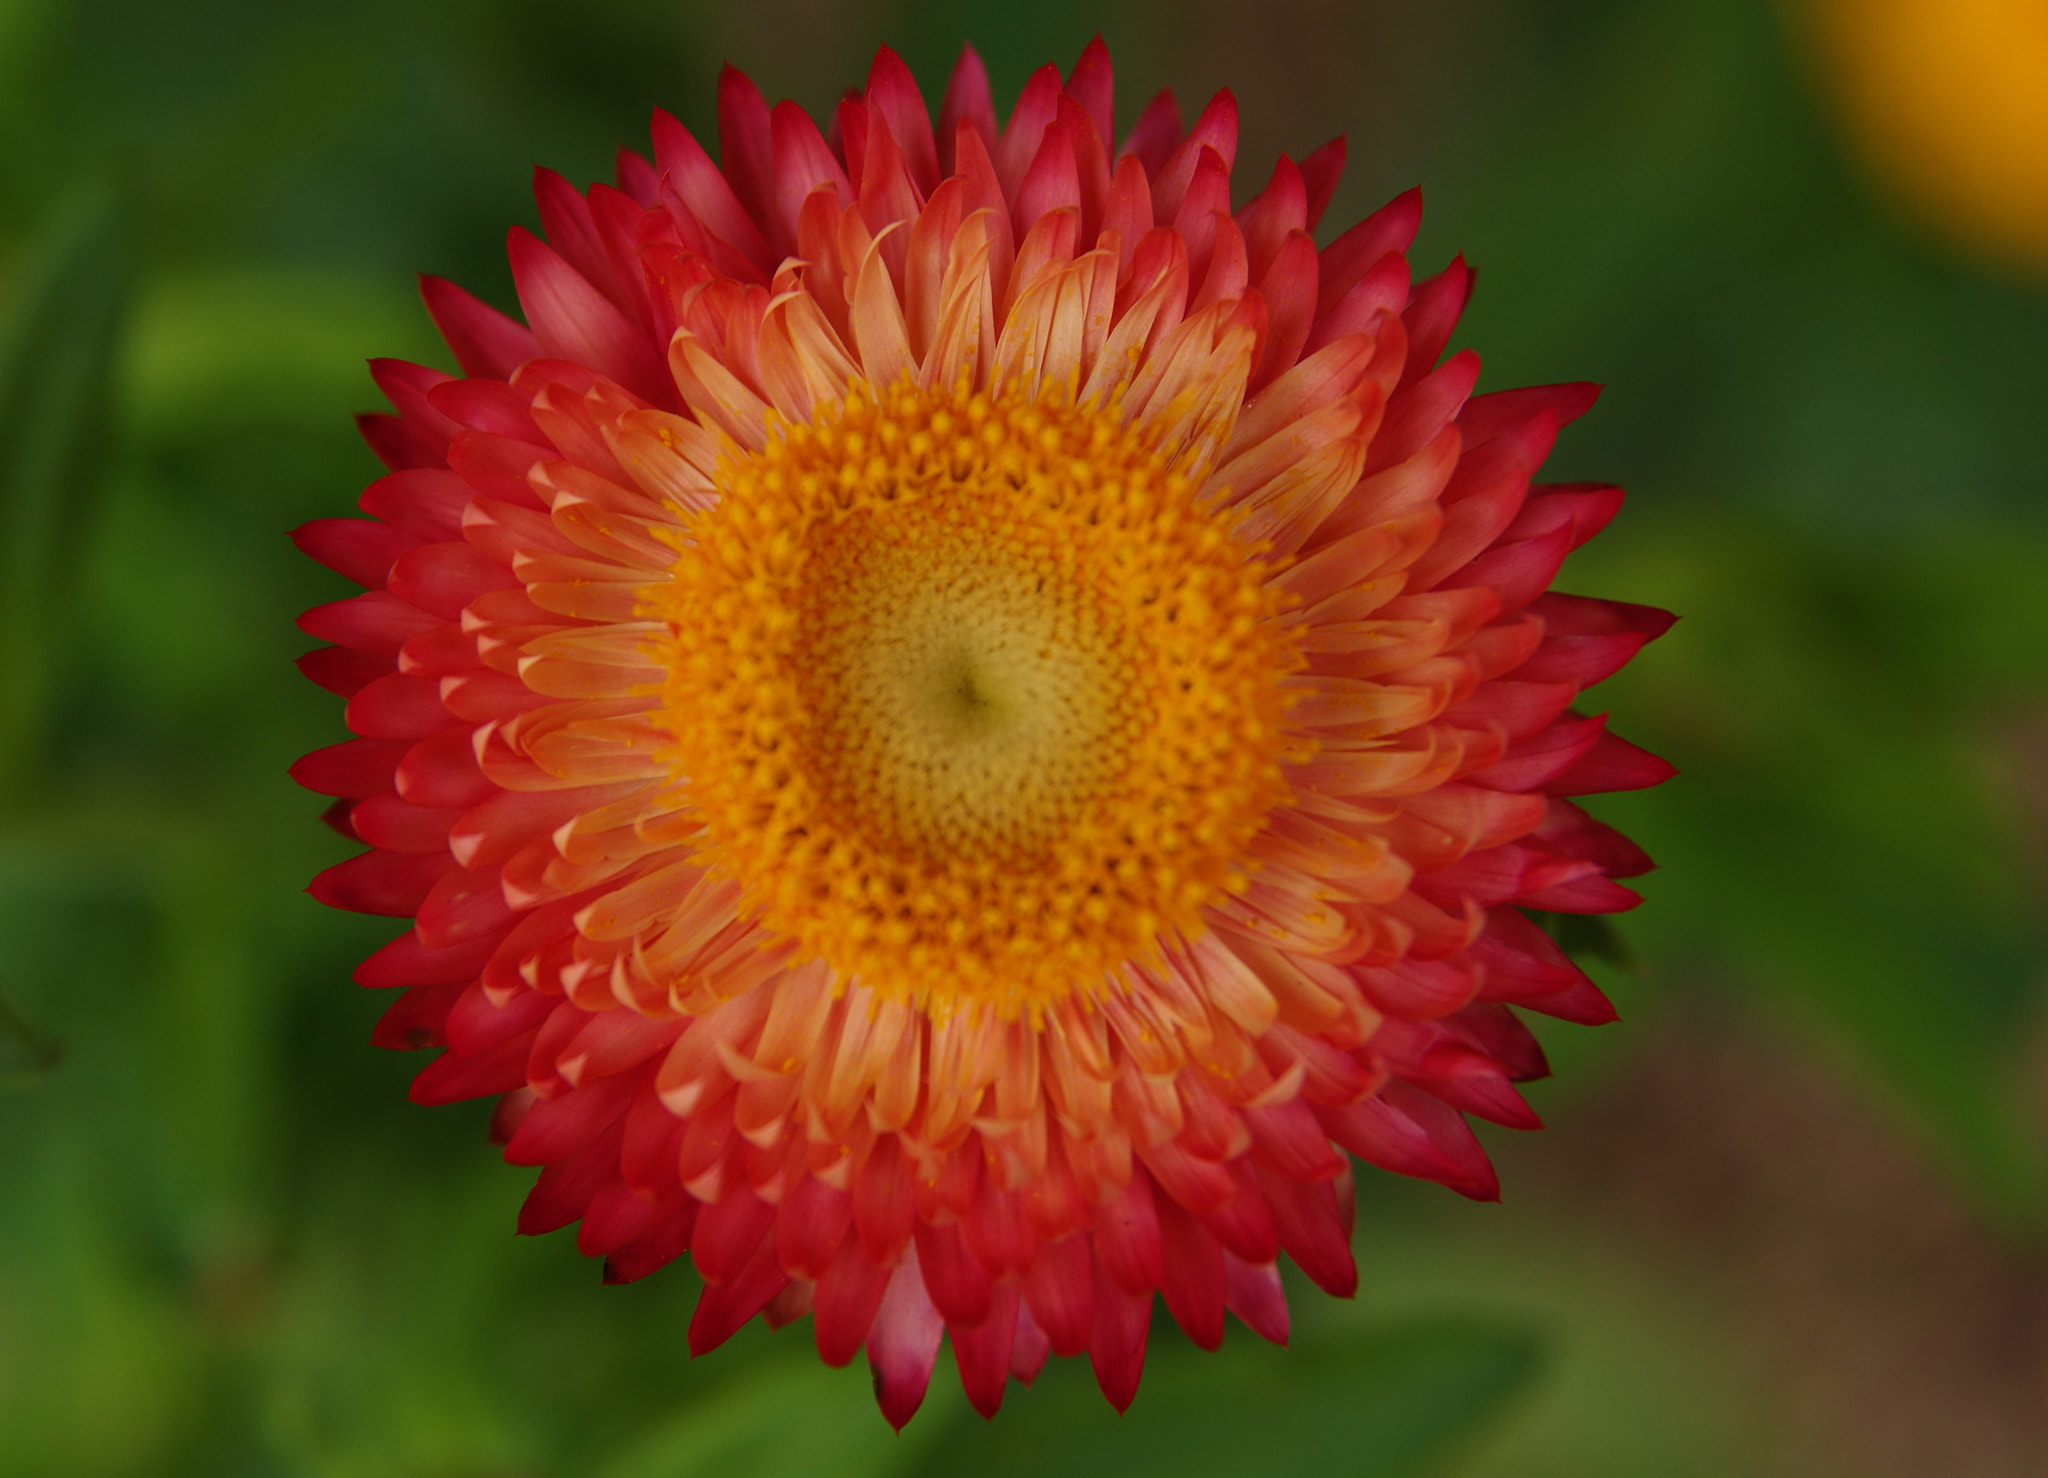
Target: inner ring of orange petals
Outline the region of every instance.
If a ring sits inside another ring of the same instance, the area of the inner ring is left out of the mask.
[[[702,822],[705,862],[749,884],[748,907],[844,979],[936,1011],[975,1000],[1015,1013],[1098,990],[1128,962],[1149,962],[1162,932],[1199,933],[1202,908],[1246,883],[1246,849],[1284,796],[1285,677],[1301,665],[1261,548],[1240,542],[1226,517],[1197,506],[1194,485],[1111,406],[1076,404],[1070,392],[926,390],[905,379],[883,391],[861,383],[809,423],[780,426],[758,453],[728,452],[716,476],[720,500],[681,529],[673,578],[646,590],[649,613],[666,620],[664,717],[676,769]]]

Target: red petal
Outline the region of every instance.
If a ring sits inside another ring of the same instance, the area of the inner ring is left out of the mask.
[[[752,1261],[729,1283],[707,1285],[701,1293],[689,1327],[688,1337],[691,1354],[698,1357],[720,1346],[780,1294],[789,1281],[775,1261],[772,1243],[763,1241]],[[713,1208],[707,1207],[698,1214],[697,1240],[703,1236],[703,1218]]]
[[[1369,476],[1405,461],[1430,444],[1459,413],[1481,372],[1477,354],[1464,349],[1417,381],[1405,386],[1389,399],[1382,422],[1373,440],[1363,474]]]
[[[391,1050],[417,1050],[446,1045],[445,1024],[450,1009],[465,987],[459,984],[435,984],[410,987],[382,1014],[371,1035],[371,1044]]]
[[[505,1147],[504,1158],[509,1164],[544,1165],[569,1159],[621,1121],[638,1085],[626,1075],[598,1079],[553,1099],[541,1099],[532,1106]]]
[[[410,928],[365,959],[353,972],[353,980],[366,987],[375,988],[450,983],[467,983],[475,978],[496,946],[496,940],[487,938],[474,939],[446,949],[430,949],[421,942],[415,930]]]
[[[1175,219],[1197,173],[1203,149],[1211,149],[1220,157],[1226,178],[1235,161],[1238,133],[1238,109],[1233,95],[1225,88],[1212,98],[1186,137],[1182,139],[1160,169],[1154,172],[1153,187],[1155,219],[1162,224]]]
[[[1328,312],[1390,253],[1405,253],[1419,228],[1422,210],[1421,192],[1412,188],[1345,232],[1321,252],[1319,312]]]
[[[352,695],[344,715],[351,731],[366,737],[415,741],[457,723],[441,704],[438,681],[395,672],[377,678]]]
[[[509,569],[466,542],[424,544],[402,556],[391,568],[389,592],[444,620],[455,621],[474,599],[492,590],[521,587]]]
[[[1160,1187],[1172,1198],[1192,1210],[1203,1212],[1214,1210],[1227,1203],[1236,1192],[1229,1175],[1221,1164],[1196,1156],[1179,1140],[1172,1140],[1137,1153]]]
[[[1482,683],[1468,698],[1446,710],[1443,718],[1462,727],[1481,728],[1498,724],[1511,744],[1519,744],[1547,728],[1560,717],[1577,694],[1572,684],[1524,682],[1510,679],[1499,679]]]
[[[1409,333],[1409,358],[1401,381],[1404,385],[1420,378],[1435,366],[1470,298],[1474,275],[1460,254],[1441,274],[1418,285],[1403,318]]]
[[[470,1055],[451,1050],[444,1053],[414,1078],[410,1093],[411,1101],[426,1107],[503,1093],[525,1086],[529,1051],[534,1031],[509,1040],[482,1054]]]
[[[1511,747],[1508,753],[1498,762],[1462,777],[1467,782],[1504,791],[1523,792],[1535,790],[1565,771],[1597,743],[1606,725],[1603,718],[1567,718],[1557,721],[1534,736]]]
[[[1094,1270],[1088,1237],[1075,1233],[1056,1242],[1039,1242],[1031,1268],[1023,1281],[1024,1298],[1037,1325],[1046,1335],[1054,1352],[1064,1357],[1077,1354],[1088,1347],[1094,1323]]]
[[[478,433],[509,439],[525,449],[527,458],[520,465],[519,482],[525,484],[524,468],[537,456],[548,453],[547,440],[533,419],[530,397],[503,381],[492,379],[453,380],[435,387],[428,396],[431,402],[462,427],[449,446],[450,469],[462,474],[465,470],[456,457],[464,439]]]
[[[350,813],[350,826],[357,837],[374,847],[395,852],[447,854],[447,829],[458,813],[439,811],[414,806],[387,792],[358,801]]]
[[[1001,1405],[1007,1386],[1013,1354],[1019,1306],[1018,1284],[1013,1280],[1005,1280],[994,1287],[989,1315],[975,1326],[965,1328],[948,1323],[962,1386],[972,1406],[985,1418],[994,1418]]]
[[[756,220],[749,213],[732,184],[684,126],[664,110],[654,110],[651,129],[659,171],[675,195],[704,229],[750,260],[768,266],[768,245]],[[761,121],[767,122],[764,105]]]
[[[1089,1346],[1090,1362],[1105,1398],[1119,1413],[1127,1410],[1137,1391],[1142,1374],[1153,1299],[1152,1292],[1128,1293],[1097,1264],[1094,1293],[1095,1323]]]
[[[1281,1246],[1317,1285],[1337,1297],[1348,1298],[1356,1293],[1357,1275],[1349,1244],[1345,1204],[1340,1203],[1338,1186],[1330,1182],[1307,1184],[1290,1181],[1259,1171],[1257,1175],[1271,1211]],[[1345,1203],[1351,1195],[1347,1184],[1342,1192]]]
[[[1652,870],[1655,864],[1640,847],[1614,828],[1596,820],[1567,800],[1553,799],[1548,813],[1533,835],[1570,856],[1585,858],[1597,864],[1601,871],[1612,877],[1634,877]]]
[[[420,541],[401,530],[376,521],[350,518],[315,519],[292,531],[290,537],[298,550],[357,584],[371,589],[384,586],[392,563]]]
[[[463,515],[473,497],[472,489],[461,477],[444,468],[434,469],[417,468],[393,473],[369,485],[357,502],[363,511],[424,541],[445,541],[461,539]]]
[[[1102,1268],[1116,1284],[1133,1294],[1148,1293],[1158,1287],[1161,1274],[1160,1233],[1150,1178],[1134,1169],[1130,1181],[1117,1199],[1097,1210],[1093,1251]]]
[[[933,1303],[950,1326],[973,1327],[989,1316],[993,1286],[988,1273],[972,1254],[957,1223],[941,1226],[920,1220],[915,1230],[915,1241],[925,1286]]]
[[[603,1278],[607,1284],[634,1282],[663,1267],[688,1250],[698,1206],[697,1202],[685,1196],[676,1203],[674,1209],[648,1233],[611,1253],[606,1259]]]
[[[930,111],[909,69],[897,53],[885,46],[879,47],[867,81],[865,97],[870,108],[884,120],[918,190],[927,196],[937,188],[940,178]]]
[[[1198,1219],[1168,1198],[1160,1200],[1157,1207],[1162,1247],[1162,1277],[1160,1290],[1170,1312],[1197,1347],[1214,1351],[1220,1344],[1223,1332],[1225,1279],[1222,1247]]]
[[[329,646],[312,650],[295,659],[295,664],[307,678],[323,688],[340,696],[349,697],[380,677],[394,671],[393,659],[387,655],[356,651],[345,647]]]
[[[1276,163],[1274,174],[1265,189],[1237,214],[1237,222],[1245,237],[1250,275],[1254,281],[1262,279],[1290,235],[1307,227],[1307,193],[1300,169],[1291,158],[1283,154]]]
[[[1418,1088],[1397,1081],[1388,1083],[1377,1096],[1348,1107],[1319,1110],[1319,1115],[1334,1140],[1361,1158],[1395,1172],[1438,1181],[1476,1200],[1498,1200],[1498,1179],[1472,1131],[1460,1115]]]
[[[1279,1251],[1276,1234],[1269,1211],[1245,1160],[1240,1158],[1227,1166],[1238,1192],[1224,1206],[1203,1216],[1203,1221],[1228,1253],[1249,1262],[1268,1263]]]
[[[581,1217],[599,1191],[615,1179],[618,1135],[615,1131],[587,1145],[573,1157],[545,1168],[522,1206],[516,1227],[520,1235],[538,1235],[558,1229]]]
[[[1048,211],[1071,207],[1078,210],[1082,202],[1081,184],[1073,138],[1070,130],[1056,121],[1042,131],[1042,142],[1014,195],[1013,222],[1021,237]],[[1085,222],[1082,239],[1087,239]]]
[[[1571,423],[1589,411],[1598,399],[1603,387],[1589,381],[1520,388],[1474,397],[1458,420],[1468,449],[1474,449],[1535,419],[1545,411],[1555,412],[1559,426]]]
[[[444,464],[443,449],[428,436],[397,415],[366,413],[355,416],[357,429],[365,442],[384,465],[392,470],[437,468]]]
[[[1441,1051],[1424,1065],[1436,1069],[1412,1080],[1463,1113],[1474,1114],[1505,1127],[1522,1130],[1535,1130],[1543,1127],[1539,1116],[1510,1085],[1498,1067],[1477,1054],[1456,1054]]]
[[[1037,1239],[1026,1214],[1024,1194],[1000,1189],[992,1177],[984,1175],[973,1207],[960,1221],[971,1251],[993,1278],[1023,1273],[1032,1265]]]
[[[879,1265],[890,1265],[911,1235],[915,1216],[909,1170],[894,1134],[878,1139],[865,1165],[858,1171],[852,1188],[854,1222],[869,1259]]]
[[[1297,1099],[1284,1104],[1244,1109],[1244,1118],[1252,1133],[1254,1161],[1271,1172],[1298,1181],[1319,1181],[1333,1178],[1344,1170],[1344,1159],[1333,1147],[1307,1102]]]
[[[628,306],[616,271],[592,218],[589,202],[558,173],[543,166],[535,166],[533,177],[534,193],[547,244],[574,270],[621,310]]]
[[[774,197],[774,155],[770,112],[759,90],[747,76],[728,64],[721,72],[718,87],[718,120],[722,170],[738,199],[758,226],[766,223]]]
[[[395,655],[406,642],[442,624],[440,620],[384,590],[373,590],[348,599],[315,607],[298,618],[298,627],[310,636],[364,652]]]
[[[867,1346],[879,1406],[885,1419],[899,1431],[922,1404],[945,1325],[927,1294],[914,1252],[897,1264],[868,1335]]]
[[[459,1053],[475,1056],[490,1052],[510,1041],[519,1041],[528,1054],[547,1024],[564,1005],[560,999],[524,989],[500,1000],[475,982],[456,1001],[445,1024],[451,1046]]]
[[[415,924],[423,941],[431,948],[447,948],[480,937],[501,937],[515,916],[504,900],[502,885],[494,875],[472,873],[455,866],[446,874],[421,904]]]
[[[1010,1368],[1010,1374],[1028,1386],[1035,1381],[1051,1352],[1049,1340],[1033,1319],[1028,1306],[1019,1302]]]
[[[1306,227],[1312,230],[1319,224],[1335,191],[1346,162],[1348,146],[1346,136],[1340,135],[1313,151],[1300,162],[1299,168],[1307,195]]]
[[[1066,81],[1065,90],[1089,115],[1101,139],[1106,143],[1114,138],[1114,79],[1112,61],[1099,32],[1084,49]]]
[[[1126,156],[1136,157],[1151,178],[1158,176],[1184,135],[1184,125],[1179,107],[1170,89],[1163,88],[1143,109],[1118,153],[1119,159]]]
[[[646,1234],[664,1217],[665,1208],[654,1197],[641,1194],[623,1183],[615,1182],[600,1190],[587,1209],[578,1232],[577,1246],[582,1255],[602,1257]]]
[[[1497,542],[1494,547],[1465,566],[1459,575],[1459,584],[1489,586],[1499,595],[1501,614],[1510,614],[1523,608],[1545,592],[1572,547],[1572,529],[1566,524],[1539,536],[1511,543]]]
[[[402,741],[357,739],[313,751],[295,762],[288,772],[299,785],[320,794],[356,799],[375,795],[392,788],[393,771],[409,746]]]
[[[675,402],[674,385],[645,335],[634,326],[621,309],[566,262],[556,251],[519,226],[508,233],[507,249],[522,309],[546,354],[592,368],[652,404],[668,406]]]
[[[701,1275],[711,1282],[724,1283],[738,1277],[764,1248],[772,1251],[776,1209],[742,1186],[699,1213],[691,1254]]]
[[[500,379],[508,377],[517,366],[541,354],[538,342],[529,329],[443,277],[422,274],[419,280],[421,295],[431,316],[466,375]]]
[[[847,1192],[828,1185],[814,1176],[806,1176],[785,1194],[776,1214],[775,1233],[780,1264],[793,1275],[814,1280],[822,1279],[834,1263],[842,1244],[850,1242],[858,1251],[858,1240],[846,1237],[851,1221],[852,1201]]]
[[[1269,338],[1250,386],[1260,388],[1296,363],[1308,338],[1314,315],[1317,287],[1317,253],[1312,237],[1300,230],[1286,239],[1258,287],[1270,314]]]
[[[657,206],[659,198],[659,179],[653,165],[641,155],[622,146],[615,152],[615,179],[619,188],[644,207],[652,209]]]
[[[1056,118],[1062,88],[1058,69],[1048,64],[1037,69],[1027,80],[991,155],[1006,196],[1014,202],[1026,173],[1040,149],[1044,133]],[[1025,231],[1020,225],[1015,235],[1020,242]]]
[[[369,360],[368,367],[373,379],[405,421],[407,425],[437,448],[444,450],[455,429],[448,419],[432,408],[426,397],[432,387],[453,377],[440,370],[396,359],[380,358]]]
[[[828,188],[836,190],[841,203],[853,203],[852,185],[807,112],[793,102],[777,103],[770,116],[774,154],[775,188],[767,236],[772,250],[785,253],[794,245],[798,218],[804,201],[815,189]]]
[[[1677,773],[1676,768],[1664,759],[1610,733],[1603,733],[1590,750],[1543,788],[1550,794],[1565,796],[1641,789],[1661,784]]]
[[[1493,439],[1480,449],[1463,453],[1457,470],[1441,496],[1445,522],[1434,545],[1410,570],[1409,591],[1432,589],[1469,564],[1501,536],[1517,515],[1532,479],[1554,444],[1558,428],[1555,413],[1547,410],[1513,432]]]
[[[1551,1070],[1540,1044],[1532,1032],[1507,1006],[1489,1002],[1477,1002],[1467,1007],[1445,1023],[1474,1042],[1500,1064],[1511,1081],[1524,1082],[1549,1077]]]
[[[843,1238],[830,1266],[818,1280],[814,1304],[816,1341],[821,1358],[834,1368],[849,1363],[867,1339],[891,1276],[888,1270],[878,1266],[867,1257],[858,1238]]]
[[[672,226],[666,213],[653,213],[644,205],[618,189],[599,183],[592,186],[587,197],[592,222],[620,288],[619,305],[641,329],[653,335],[654,319],[650,289],[639,252],[644,238],[663,239]]]
[[[435,808],[471,808],[498,794],[500,789],[480,771],[469,729],[457,728],[420,740],[409,749],[396,768],[395,785],[398,792],[414,803]]]
[[[1290,1331],[1289,1311],[1276,1264],[1270,1261],[1255,1266],[1225,1253],[1226,1307],[1255,1333],[1270,1342],[1284,1347],[1288,1342]]]
[[[936,140],[941,172],[951,176],[958,168],[955,152],[958,125],[965,122],[976,130],[985,148],[993,150],[999,135],[985,66],[971,45],[965,45],[949,77],[940,108]]]
[[[448,712],[469,723],[477,724],[509,718],[519,713],[545,706],[555,701],[532,691],[515,675],[490,669],[474,669],[455,675],[437,677],[441,699]],[[550,796],[579,796],[587,793],[580,790],[544,793]],[[567,818],[572,812],[558,817],[554,825]]]
[[[1586,914],[1608,914],[1628,911],[1641,903],[1641,896],[1627,887],[1596,874],[1584,876],[1530,891],[1517,900],[1521,905],[1550,911]]]
[[[642,1074],[635,1103],[629,1108],[621,1148],[621,1177],[626,1184],[649,1194],[661,1194],[677,1186],[677,1158],[684,1124],[659,1101],[654,1074]]]

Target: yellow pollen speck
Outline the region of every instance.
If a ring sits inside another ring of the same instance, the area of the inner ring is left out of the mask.
[[[1073,404],[1069,395],[920,390],[906,380],[882,392],[860,383],[810,424],[776,428],[760,452],[729,452],[716,474],[720,501],[681,530],[672,578],[645,591],[649,610],[668,622],[663,722],[674,741],[670,757],[703,821],[702,858],[741,881],[749,909],[844,977],[935,1009],[973,998],[1031,1011],[1072,992],[1093,992],[1128,960],[1149,958],[1163,930],[1195,931],[1203,907],[1243,888],[1246,848],[1284,795],[1282,678],[1301,665],[1261,553],[1195,504],[1195,488],[1112,408]]]

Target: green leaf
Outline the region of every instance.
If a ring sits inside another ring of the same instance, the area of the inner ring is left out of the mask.
[[[1607,545],[1575,554],[1568,585],[1684,610],[1686,620],[1591,700],[1614,713],[1614,730],[1674,761],[1681,776],[1657,790],[1593,798],[1590,809],[1643,845],[1664,869],[1645,881],[1650,903],[1626,927],[1664,977],[1713,970],[1862,1057],[1930,1129],[1988,1209],[2019,1222],[2048,1210],[2048,1165],[2018,1106],[2039,990],[2043,938],[2016,729],[2048,689],[2048,595],[2037,576],[2048,542],[2038,529],[1842,537],[1735,508],[1643,511]]]
[[[927,1409],[900,1435],[891,1431],[878,1413],[865,1370],[831,1370],[806,1354],[794,1360],[780,1360],[691,1403],[638,1437],[600,1471],[602,1478],[695,1478],[699,1474],[728,1478],[774,1478],[799,1473],[809,1478],[875,1478],[910,1471],[910,1465],[949,1424],[950,1412],[938,1401],[928,1402]]]
[[[64,1051],[61,1043],[43,1034],[4,988],[0,988],[0,1090],[32,1087],[41,1083],[61,1060]]]
[[[69,591],[78,546],[112,439],[111,374],[132,273],[132,229],[124,203],[109,186],[84,186],[61,204],[34,243],[0,332],[0,634],[9,658],[0,668],[0,785],[20,790],[40,739],[54,664],[52,646],[64,624],[59,613]]]
[[[1599,960],[1620,969],[1639,972],[1642,967],[1625,936],[1609,916],[1559,913],[1531,909],[1527,911],[1532,919],[1549,934],[1566,954],[1576,961]]]
[[[1084,1361],[1055,1362],[1030,1393],[1015,1393],[994,1424],[967,1424],[946,1442],[937,1460],[918,1470],[924,1478],[1112,1474],[1119,1478],[1191,1478],[1203,1474],[1313,1472],[1333,1478],[1397,1478],[1422,1472],[1520,1392],[1540,1367],[1541,1341],[1521,1327],[1460,1320],[1429,1320],[1390,1326],[1342,1343],[1306,1343],[1294,1351],[1240,1345],[1212,1355],[1172,1346],[1154,1356],[1132,1409],[1120,1417],[1102,1401]]]

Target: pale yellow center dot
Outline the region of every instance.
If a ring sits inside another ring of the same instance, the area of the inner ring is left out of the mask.
[[[1285,792],[1280,770],[1284,708],[1280,679],[1300,665],[1262,561],[1114,409],[1008,394],[921,391],[906,383],[879,393],[862,385],[812,424],[781,428],[766,448],[721,467],[718,505],[685,528],[672,580],[648,595],[671,629],[664,710],[677,768],[704,823],[706,861],[742,881],[749,909],[846,978],[934,1008],[977,998],[1014,1010],[1101,988],[1129,962],[1152,958],[1162,932],[1199,930],[1202,911],[1247,876],[1246,847]]]

